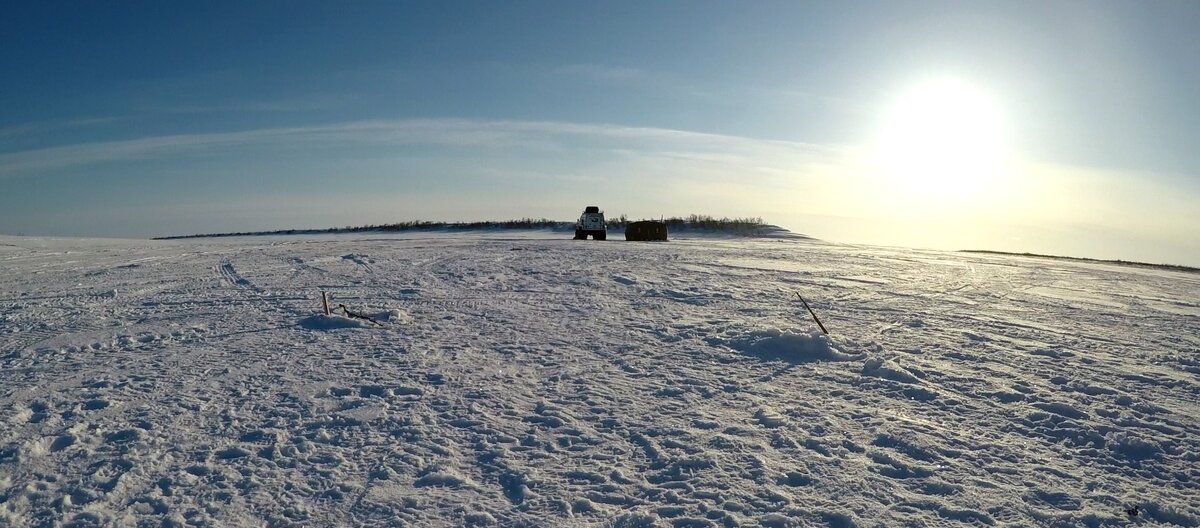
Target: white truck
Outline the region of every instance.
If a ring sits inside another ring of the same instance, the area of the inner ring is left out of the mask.
[[[599,210],[598,206],[586,206],[584,211],[575,226],[575,234],[574,239],[579,240],[585,240],[590,234],[594,240],[606,240],[607,227],[603,211]]]

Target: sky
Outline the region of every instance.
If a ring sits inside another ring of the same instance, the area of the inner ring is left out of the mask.
[[[709,2],[705,1],[381,2],[30,2],[8,5],[0,22],[0,234],[125,237],[374,224],[409,220],[574,219],[586,204],[634,218],[695,214],[760,218],[794,231],[837,242],[943,249],[986,249],[1200,265],[1200,30],[1200,4],[1191,0],[1146,2],[1002,1]]]

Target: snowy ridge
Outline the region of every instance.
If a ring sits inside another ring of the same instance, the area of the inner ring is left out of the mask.
[[[258,237],[157,242],[0,237],[0,525],[627,526],[1009,526],[1200,525],[1200,278],[1194,274],[1060,262],[1044,266],[973,254],[841,246],[800,239],[684,238],[665,245],[572,241],[553,234],[458,235]],[[318,314],[322,289],[337,303],[379,322]],[[792,291],[801,291],[832,333],[820,335]]]
[[[1109,260],[1030,253],[1020,253],[986,250],[962,250],[966,253],[985,254],[1024,258],[1046,259],[1053,260],[1116,265],[1195,273],[1200,273],[1200,268],[1169,264],[1159,264],[1143,262],[1120,260]]]

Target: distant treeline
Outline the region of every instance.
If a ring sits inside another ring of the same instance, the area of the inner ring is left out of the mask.
[[[744,233],[753,233],[763,228],[767,227],[762,218],[757,217],[735,218],[716,218],[711,216],[694,214],[686,217],[676,217],[653,219],[664,222],[671,229],[685,229],[707,230],[723,232]],[[611,228],[623,230],[628,223],[634,221],[628,219],[625,214],[613,219],[609,219],[609,227]]]
[[[1141,267],[1193,273],[1200,273],[1200,268],[1178,265],[1149,263],[1132,261],[1118,260],[1107,260],[1088,258],[1028,253],[1009,252],[986,250],[962,250],[962,252],[969,253],[988,254],[1029,257],[1071,261],[1081,262],[1102,263],[1126,266]]]
[[[217,233],[156,237],[155,240],[245,236],[298,235],[377,232],[437,231],[514,230],[547,229],[561,231],[570,231],[574,229],[575,222],[525,218],[520,220],[465,222],[438,222],[417,220],[387,224],[342,227],[322,229],[295,229],[268,231]],[[694,214],[686,217],[674,217],[658,219],[666,223],[669,229],[680,230],[705,230],[752,236],[768,226],[761,218],[716,218],[711,216]],[[608,228],[622,232],[628,223],[634,221],[623,215],[608,219]]]

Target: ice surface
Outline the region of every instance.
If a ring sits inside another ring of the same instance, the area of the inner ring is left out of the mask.
[[[844,246],[797,238],[754,240],[686,235],[664,244],[573,241],[554,234],[506,232],[228,238],[161,242],[7,237],[0,244],[0,526],[104,525],[195,526],[1023,526],[1200,526],[1200,277],[1186,273],[981,255]],[[337,303],[378,322],[319,314],[322,289]],[[823,336],[792,291],[801,291],[832,333]]]

